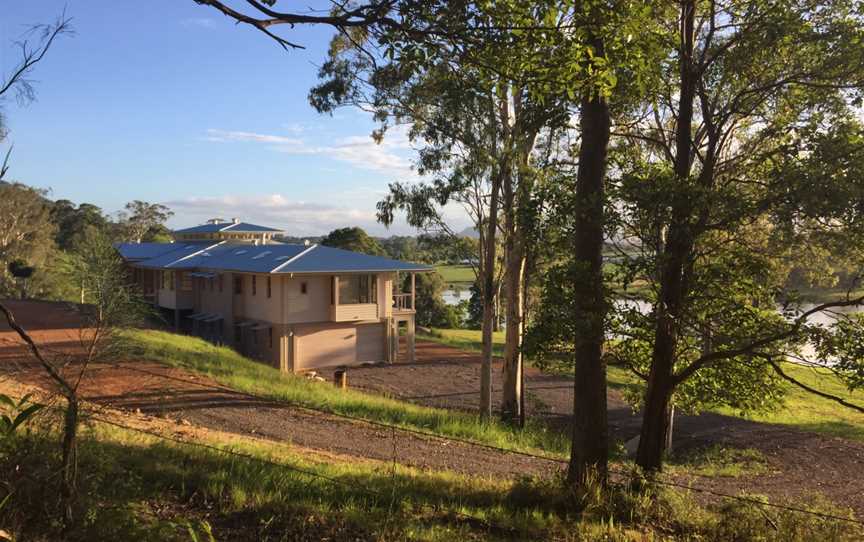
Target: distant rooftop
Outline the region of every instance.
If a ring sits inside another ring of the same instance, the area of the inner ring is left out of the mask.
[[[213,219],[204,224],[174,231],[174,233],[183,235],[188,234],[229,232],[234,233],[282,233],[284,230],[239,221],[239,219],[233,219],[230,221],[223,221],[220,219]]]
[[[327,273],[350,272],[431,271],[429,266],[374,256],[318,245],[279,244],[249,245],[223,242],[203,243],[187,243],[180,242],[171,244],[153,243],[127,243],[116,245],[122,257],[143,268],[188,270],[195,269],[259,273]]]

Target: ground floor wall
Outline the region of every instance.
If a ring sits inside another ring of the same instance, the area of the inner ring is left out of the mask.
[[[200,323],[182,329],[210,341],[231,346],[243,355],[262,362],[286,372],[302,372],[326,367],[395,361],[398,342],[394,340],[398,330],[391,319],[345,323],[327,322],[296,324],[273,324],[262,322],[251,323],[247,320],[229,326],[220,321],[205,325]]]
[[[293,326],[293,335],[290,344],[290,355],[291,365],[294,371],[304,371],[322,367],[388,361],[388,324],[379,320],[358,323],[330,323],[298,324]]]

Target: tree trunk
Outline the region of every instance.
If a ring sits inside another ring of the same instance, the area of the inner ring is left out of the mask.
[[[522,354],[521,350],[523,323],[523,282],[525,267],[525,259],[521,241],[508,239],[507,246],[508,253],[506,275],[506,294],[507,298],[505,348],[504,352],[503,369],[502,420],[509,422],[515,422],[521,419],[522,373]],[[513,230],[509,235],[513,237],[518,234]]]
[[[484,418],[492,418],[492,381],[493,333],[494,326],[496,293],[495,286],[496,235],[498,224],[498,203],[501,184],[500,173],[492,176],[488,221],[485,241],[483,273],[483,288],[482,353],[480,373],[480,415]]]
[[[77,434],[79,419],[79,405],[76,397],[67,395],[67,405],[64,420],[64,428],[62,444],[61,485],[61,502],[64,532],[68,533],[74,525],[74,516],[73,507],[77,492]]]
[[[578,269],[574,283],[574,305],[577,312],[574,316],[581,325],[574,339],[574,407],[571,455],[568,472],[569,484],[584,485],[594,479],[605,485],[608,472],[608,433],[606,384],[606,368],[603,356],[605,307],[602,272],[604,184],[611,121],[608,103],[603,97],[586,95],[582,100],[580,117],[581,141],[577,179],[577,209],[575,241],[575,262]]]
[[[692,203],[684,197],[672,202],[672,215],[661,263],[660,289],[656,311],[656,325],[651,368],[649,374],[639,445],[636,456],[636,463],[645,471],[659,471],[662,467],[662,462],[669,429],[669,411],[672,395],[677,384],[674,374],[674,365],[677,346],[682,305],[686,289],[684,274],[694,245],[693,230],[690,218]],[[683,187],[688,184],[692,163],[692,128],[696,87],[696,75],[693,68],[693,58],[695,18],[695,0],[686,0],[681,3],[681,28],[679,57],[680,71],[680,95],[676,133],[675,173],[677,182]]]

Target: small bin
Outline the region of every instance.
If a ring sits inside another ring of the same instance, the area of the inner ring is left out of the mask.
[[[347,369],[338,369],[334,371],[334,385],[338,388],[343,389],[347,389]]]

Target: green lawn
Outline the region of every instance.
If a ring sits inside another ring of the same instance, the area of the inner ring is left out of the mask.
[[[460,265],[440,265],[435,267],[436,271],[440,274],[446,283],[474,283],[475,281],[474,271],[470,265]]]
[[[529,502],[513,501],[514,482],[419,470],[395,464],[340,459],[299,452],[287,444],[244,440],[211,433],[195,435],[193,445],[163,440],[156,436],[93,421],[81,429],[79,445],[79,497],[76,503],[77,527],[60,538],[55,498],[45,498],[43,484],[55,484],[57,440],[53,431],[38,429],[5,441],[4,453],[0,455],[0,474],[10,475],[15,492],[0,487],[0,496],[13,495],[0,509],[0,525],[17,540],[164,540],[168,541],[211,540],[205,533],[212,529],[215,540],[421,540],[430,541],[515,539],[522,540],[558,539],[570,530],[588,537],[605,529],[603,521],[593,518],[577,522],[553,509],[554,500],[539,493]],[[532,491],[530,482],[519,482],[521,492]],[[497,526],[493,529],[486,528],[484,521]]]
[[[724,407],[714,410],[719,413],[763,422],[787,425],[803,430],[811,431],[864,441],[864,415],[830,400],[815,396],[797,387],[787,384],[787,393],[783,406],[775,411],[766,413],[744,414]],[[836,376],[825,370],[809,368],[789,363],[785,367],[788,374],[802,382],[822,391],[842,397],[856,404],[864,405],[864,391],[850,392]],[[432,335],[426,335],[424,338],[468,350],[479,352],[482,346],[480,332],[476,330],[466,330],[434,329]],[[633,383],[636,379],[630,372],[620,367],[610,366],[608,370],[609,383],[611,387],[623,387]],[[504,333],[496,333],[494,337],[494,349],[497,356],[503,353]]]
[[[176,442],[94,421],[82,427],[78,446],[79,478],[73,530],[60,534],[58,499],[49,496],[57,481],[57,434],[39,427],[6,438],[0,460],[0,475],[11,482],[0,487],[0,526],[15,540],[227,541],[328,540],[424,541],[429,542],[519,540],[573,541],[578,540],[640,541],[651,540],[859,540],[863,533],[851,524],[815,521],[808,517],[747,504],[701,507],[687,491],[639,489],[626,483],[603,492],[591,490],[576,499],[561,488],[560,480],[498,480],[414,469],[396,464],[341,459],[298,451],[287,444],[246,439],[213,433],[196,434],[194,441]],[[850,514],[842,508],[820,501],[792,504],[834,514]]]
[[[133,352],[138,358],[152,360],[208,375],[224,385],[263,397],[290,402],[329,412],[357,417],[435,433],[446,436],[465,438],[505,448],[564,456],[569,448],[566,437],[546,429],[542,424],[533,424],[522,431],[497,422],[481,422],[478,417],[466,413],[420,406],[390,398],[352,390],[342,391],[329,384],[314,382],[302,377],[282,373],[277,369],[244,357],[231,348],[215,346],[198,338],[153,330],[133,330],[127,332]]]
[[[783,407],[775,412],[743,415],[746,419],[794,426],[801,429],[864,441],[864,415],[830,400],[815,396],[796,386],[789,384]],[[784,366],[785,372],[799,381],[821,391],[841,397],[855,404],[864,405],[864,391],[850,392],[838,378],[827,370],[806,367],[789,363]],[[731,409],[719,409],[718,412],[730,415],[739,415]]]

